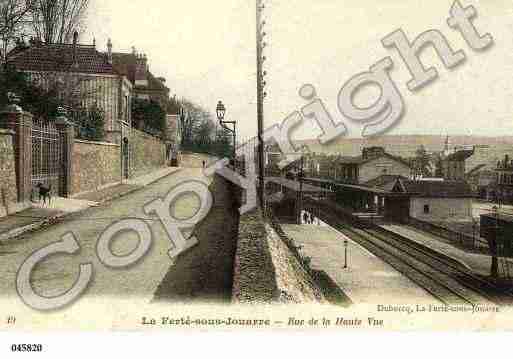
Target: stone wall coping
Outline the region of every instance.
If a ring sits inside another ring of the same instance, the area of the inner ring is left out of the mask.
[[[15,131],[8,129],[0,129],[0,135],[15,135]]]
[[[77,143],[94,145],[105,146],[116,147],[120,147],[120,145],[115,143],[103,142],[95,141],[81,140],[75,139],[74,142]]]

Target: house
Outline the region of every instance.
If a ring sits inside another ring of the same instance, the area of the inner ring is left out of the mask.
[[[495,200],[500,203],[513,203],[513,160],[510,159],[509,155],[505,155],[503,160],[497,162],[497,167],[495,170],[496,180],[496,184],[494,189],[495,195]]]
[[[113,53],[113,66],[116,71],[128,78],[134,89],[134,98],[154,101],[160,104],[160,105],[165,110],[169,99],[170,90],[165,84],[166,80],[161,77],[155,77],[150,70],[147,56],[142,54],[138,54],[134,47],[131,53]]]
[[[461,181],[465,180],[466,176],[466,160],[474,155],[474,149],[460,149],[442,157],[441,165],[442,175],[444,179],[449,180],[457,181]]]
[[[417,181],[397,179],[390,191],[392,193],[404,194],[409,196],[409,216],[415,219],[431,222],[459,220],[470,220],[472,217],[472,211],[473,195],[470,187],[466,182],[462,181],[421,180]]]
[[[64,106],[86,108],[96,105],[103,110],[105,116],[104,120],[105,140],[109,142],[120,143],[122,138],[131,129],[131,108],[133,85],[125,75],[116,71],[113,65],[112,43],[109,39],[106,53],[98,51],[95,44],[91,45],[78,44],[78,33],[75,33],[73,44],[48,44],[32,39],[29,44],[20,44],[8,54],[8,64],[14,66],[18,71],[26,73],[33,82],[46,89],[57,88]]]
[[[494,168],[486,164],[481,164],[468,171],[466,175],[466,180],[470,185],[474,194],[478,197],[483,200],[492,201],[496,201],[497,183],[497,174]]]
[[[409,179],[405,176],[397,175],[384,174],[364,183],[362,184],[365,186],[372,188],[385,188],[389,185],[396,182],[395,181],[398,179],[407,180]]]
[[[321,156],[313,160],[316,163],[310,163],[308,167],[316,169],[314,176],[330,179],[341,183],[354,184],[364,184],[383,175],[410,177],[412,172],[412,168],[409,162],[399,157],[387,153],[383,147],[370,147],[362,149],[362,155],[354,157],[340,156]]]

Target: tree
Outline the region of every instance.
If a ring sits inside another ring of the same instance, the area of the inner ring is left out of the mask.
[[[202,107],[187,99],[180,100],[180,106],[183,110],[183,117],[181,120],[182,148],[189,151],[207,153],[222,157],[231,157],[233,153],[233,147],[231,146],[232,134],[227,130],[217,125],[211,113]]]
[[[152,132],[152,134],[156,134],[165,130],[166,122],[166,111],[156,102],[151,100],[141,99],[134,99],[132,103],[132,117],[134,121],[134,125],[140,129],[143,130]]]
[[[181,122],[182,128],[181,127],[182,135],[182,143],[187,145],[195,142],[194,139],[195,135],[198,131],[198,128],[204,119],[204,115],[209,113],[200,106],[186,99],[181,99],[181,107],[184,113],[184,117],[182,123]]]
[[[104,111],[95,104],[88,109],[82,109],[79,116],[77,121],[74,122],[77,126],[78,138],[93,141],[99,141],[103,140],[105,134],[104,129],[105,118]]]
[[[54,89],[50,90],[44,89],[30,81],[25,73],[18,72],[10,66],[5,66],[0,72],[0,106],[2,107],[8,104],[7,93],[13,92],[21,98],[22,102],[22,106],[26,111],[31,113],[36,117],[47,118],[51,118],[55,117],[57,110],[61,103],[57,94]]]
[[[30,26],[34,36],[39,40],[49,44],[52,43],[69,43],[72,41],[74,32],[77,28],[83,28],[84,25],[83,20],[90,1],[88,0],[33,0],[33,5],[30,11],[31,17],[31,21]]]
[[[179,114],[181,110],[181,105],[179,101],[179,100],[176,99],[176,95],[167,100],[166,106],[166,110],[168,114]]]
[[[2,0],[0,3],[0,26],[1,56],[2,62],[6,62],[6,56],[13,43],[23,36],[23,29],[29,20],[29,16],[34,4],[34,0]]]
[[[443,164],[443,160],[441,152],[435,155],[435,174],[434,172],[435,177],[440,178],[444,177]]]
[[[428,177],[432,175],[431,163],[431,159],[424,146],[420,145],[416,152],[416,156],[413,161],[414,175],[415,178],[424,177]]]

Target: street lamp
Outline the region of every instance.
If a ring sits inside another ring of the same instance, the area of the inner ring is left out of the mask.
[[[222,128],[232,133],[233,135],[233,158],[235,162],[236,156],[236,122],[234,121],[224,121],[224,120],[226,113],[226,108],[222,102],[223,101],[219,101],[216,108],[217,117]],[[229,124],[233,125],[233,129],[230,128],[225,125]]]
[[[345,260],[344,269],[347,269],[348,267],[348,245],[349,243],[347,238],[345,238],[344,241],[344,245],[345,251],[344,256]]]

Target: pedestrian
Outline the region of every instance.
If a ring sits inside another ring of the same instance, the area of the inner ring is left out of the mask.
[[[303,214],[303,224],[308,224],[308,214],[309,213],[305,212]]]

